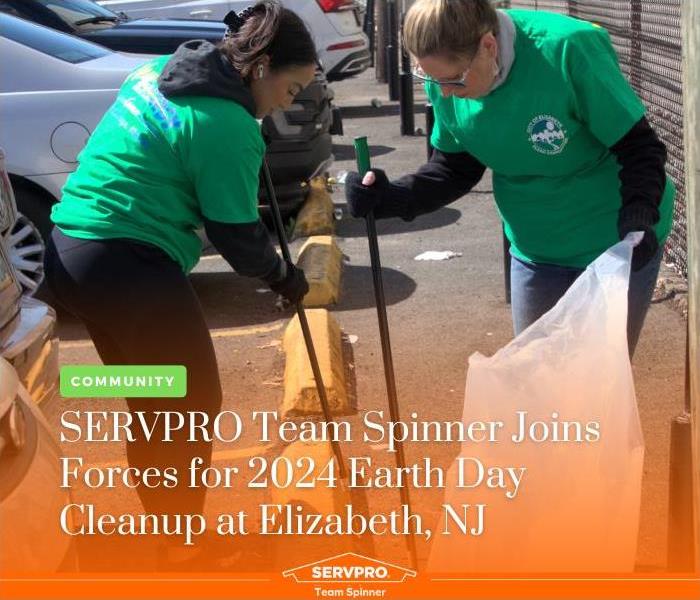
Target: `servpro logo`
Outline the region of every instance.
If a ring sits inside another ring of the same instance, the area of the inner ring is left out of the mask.
[[[312,577],[316,579],[323,579],[332,581],[341,580],[344,582],[354,581],[377,580],[385,580],[390,576],[387,568],[383,566],[376,567],[374,566],[334,566],[326,565],[324,566],[316,566],[312,567]]]
[[[551,115],[542,114],[535,117],[531,120],[527,128],[527,134],[534,150],[543,154],[550,155],[555,155],[562,152],[568,141],[567,132],[560,121]]]
[[[415,571],[350,552],[342,554],[284,571],[282,576],[292,578],[298,583],[329,584],[353,584],[355,585],[334,589],[333,597],[357,598],[371,596],[378,597],[381,590],[370,590],[367,584],[403,583],[407,577],[416,577]]]

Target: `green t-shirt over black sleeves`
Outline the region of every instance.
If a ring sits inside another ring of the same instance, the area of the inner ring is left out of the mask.
[[[201,242],[196,232],[206,219],[231,224],[255,224],[258,220],[257,202],[260,168],[265,149],[258,121],[241,104],[226,98],[201,95],[165,97],[158,88],[158,78],[170,56],[157,58],[134,71],[123,84],[115,101],[98,125],[78,158],[78,168],[69,177],[64,187],[61,201],[53,207],[52,219],[63,232],[74,237],[90,239],[126,238],[159,246],[188,273],[193,268],[201,255]]]
[[[614,51],[606,32],[594,24],[556,14],[535,11],[505,10],[515,26],[514,61],[504,82],[484,97],[475,99],[443,97],[438,85],[428,84],[426,90],[435,111],[435,127],[431,140],[434,147],[445,153],[466,152],[493,171],[494,196],[514,255],[524,261],[582,268],[619,240],[617,221],[622,202],[619,164],[610,149],[644,116],[644,107],[620,71]],[[668,177],[659,208],[660,220],[654,227],[659,241],[665,240],[672,223],[674,188]]]
[[[259,173],[265,151],[265,147],[257,121],[251,117],[243,107],[221,98],[199,97],[184,97],[171,100],[176,105],[181,102],[189,106],[192,113],[192,135],[183,149],[187,161],[187,169],[194,186],[202,214],[208,219],[228,223],[244,223],[258,221],[258,195]],[[229,118],[221,118],[224,110],[229,114]]]
[[[590,132],[607,148],[611,147],[623,137],[645,114],[645,108],[625,78],[619,67],[616,55],[607,32],[599,26],[592,25],[590,29],[573,35],[564,44],[564,64],[574,91],[574,111]]]

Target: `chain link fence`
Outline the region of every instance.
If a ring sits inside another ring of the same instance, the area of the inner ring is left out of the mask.
[[[594,22],[602,26],[609,32],[623,71],[647,108],[647,117],[668,150],[667,171],[675,183],[677,190],[673,227],[666,246],[666,261],[670,263],[686,278],[688,270],[686,204],[683,141],[683,98],[681,38],[681,0],[512,0],[508,2],[498,2],[499,5],[560,13]]]

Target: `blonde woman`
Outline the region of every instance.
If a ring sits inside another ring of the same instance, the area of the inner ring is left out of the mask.
[[[512,322],[517,335],[551,308],[592,260],[632,230],[645,233],[642,242],[635,248],[629,294],[628,335],[629,352],[633,354],[652,295],[662,255],[662,247],[672,224],[674,187],[664,170],[666,151],[644,116],[646,110],[621,72],[607,32],[599,26],[562,15],[523,10],[495,10],[487,0],[418,0],[407,13],[404,30],[405,44],[416,64],[414,75],[425,82],[427,94],[435,109],[435,127],[431,140],[434,151],[429,161],[414,173],[391,182],[380,168],[368,173],[362,181],[356,172],[348,176],[346,187],[348,205],[354,216],[363,216],[373,209],[377,218],[400,217],[408,221],[463,197],[481,178],[486,168],[492,168],[494,195],[511,247]]]

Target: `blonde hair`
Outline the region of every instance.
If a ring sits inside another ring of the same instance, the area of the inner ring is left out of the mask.
[[[478,50],[480,41],[483,35],[488,32],[498,33],[498,20],[495,8],[491,4],[489,0],[417,0],[410,8],[405,18],[403,33],[405,47],[411,55],[417,58],[433,55],[443,56],[451,58],[473,57]]]

